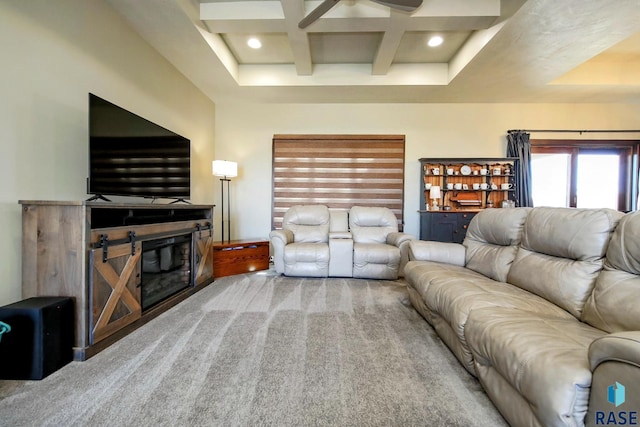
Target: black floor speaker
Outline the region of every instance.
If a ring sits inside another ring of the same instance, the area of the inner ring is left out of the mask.
[[[60,297],[34,297],[8,305],[0,307],[0,320],[10,326],[11,331],[3,334],[0,338],[0,379],[40,380],[54,372],[71,361],[73,357],[74,329],[74,307],[72,298]]]

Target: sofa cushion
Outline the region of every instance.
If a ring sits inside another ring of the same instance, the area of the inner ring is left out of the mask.
[[[435,313],[445,321],[457,337],[462,348],[455,353],[467,369],[473,372],[473,364],[471,353],[466,344],[465,331],[470,313],[478,309],[493,307],[497,308],[501,307],[516,308],[542,314],[551,318],[574,319],[569,313],[546,300],[509,284],[492,280],[467,269],[455,275],[451,269],[447,275],[441,271],[423,275],[423,279],[428,278],[429,286],[424,289],[423,298],[428,309]]]
[[[359,278],[394,279],[398,278],[398,269],[400,262],[400,251],[397,247],[385,244],[363,243],[355,243],[353,247],[353,277]]]
[[[321,243],[328,242],[329,234],[330,218],[329,209],[323,205],[296,205],[288,209],[283,218],[282,228],[293,231],[295,243]]]
[[[349,212],[349,226],[355,243],[373,243],[386,244],[388,234],[398,231],[398,225],[396,216],[388,208],[376,207],[353,206]]]
[[[328,276],[329,266],[329,243],[293,243],[285,246],[284,251],[284,275],[297,276],[324,277]]]
[[[452,264],[433,261],[410,261],[405,268],[405,279],[411,287],[417,291],[424,299],[426,294],[426,290],[434,280],[439,281],[452,277],[461,278],[467,278],[470,280],[478,279],[480,280],[485,279],[483,275],[463,267]]]
[[[466,267],[498,281],[506,281],[508,271],[514,259],[521,240],[524,222],[531,208],[518,208],[514,209],[487,209],[477,214],[471,221],[463,244],[466,248]]]
[[[622,214],[616,211],[605,209],[551,208],[541,207],[530,210],[525,223],[522,242],[507,276],[507,281],[512,284],[542,297],[565,309],[577,318],[581,318],[581,313],[602,268],[604,256],[612,233]]]
[[[400,258],[400,253],[399,248],[389,245],[358,243],[354,243],[354,262],[360,264],[370,263],[381,264],[389,264],[396,265],[396,269]]]
[[[477,372],[480,377],[490,368],[494,369],[531,404],[531,409],[543,426],[583,425],[588,403],[592,375],[587,357],[588,347],[596,339],[606,334],[573,318],[549,317],[538,313],[506,308],[476,309],[471,313],[465,332],[467,343],[473,354]],[[509,396],[502,396],[500,405],[508,405]]]
[[[588,300],[583,313],[583,321],[608,332],[615,332],[633,330],[640,330],[640,212],[626,214],[621,220],[613,235],[607,251],[604,270],[598,277],[593,291]]]

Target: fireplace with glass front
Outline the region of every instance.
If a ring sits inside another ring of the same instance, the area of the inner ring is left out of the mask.
[[[192,285],[191,268],[191,234],[143,241],[142,248],[141,299],[141,308],[143,312],[169,297]]]

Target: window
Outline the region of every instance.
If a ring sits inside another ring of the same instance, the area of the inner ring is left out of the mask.
[[[365,206],[384,206],[392,210],[398,219],[399,229],[403,227],[405,137],[401,135],[279,135],[273,136],[273,198],[272,225],[273,229],[281,228],[284,213],[292,206],[298,204],[322,204],[334,209],[348,209],[354,205]]]
[[[638,173],[638,141],[551,140],[532,140],[532,191],[534,206],[548,206],[588,208],[604,207],[624,211],[632,210],[637,205]]]

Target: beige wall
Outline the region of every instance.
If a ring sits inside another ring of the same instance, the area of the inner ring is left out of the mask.
[[[88,93],[92,92],[183,135],[192,140],[192,201],[210,204],[213,200],[213,184],[211,178],[211,161],[214,156],[215,106],[153,49],[130,29],[122,18],[100,0],[76,0],[36,1],[2,1],[0,4],[0,138],[0,260],[0,306],[21,299],[21,213],[18,200],[25,199],[81,200],[87,198],[85,181],[88,167]]]
[[[419,236],[419,157],[485,157],[504,156],[506,151],[506,131],[510,129],[640,129],[640,105],[562,104],[409,104],[368,105],[355,104],[275,105],[218,103],[216,117],[216,153],[218,157],[239,162],[239,176],[232,181],[232,238],[267,237],[270,230],[271,188],[271,138],[275,133],[337,133],[406,134],[405,182],[405,231]],[[627,138],[640,139],[640,134],[536,134],[531,137],[547,138]]]

